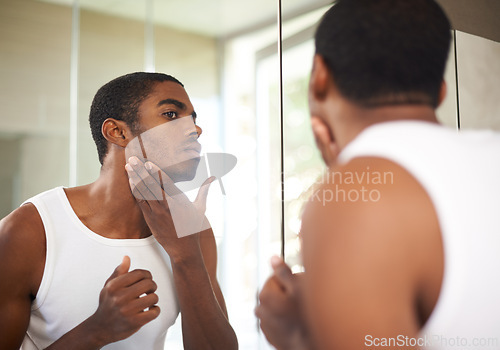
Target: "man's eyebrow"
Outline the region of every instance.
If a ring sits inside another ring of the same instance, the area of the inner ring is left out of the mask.
[[[182,110],[185,110],[187,105],[180,101],[175,99],[168,98],[158,102],[157,106],[159,107],[163,105],[170,104],[175,106]]]
[[[156,105],[159,107],[170,104],[175,106],[182,110],[186,110],[187,108],[186,104],[178,100],[169,98],[167,99],[162,100]],[[197,115],[195,111],[193,109],[192,116],[195,120],[197,117]]]

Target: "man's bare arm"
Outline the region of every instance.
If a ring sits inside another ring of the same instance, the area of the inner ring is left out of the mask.
[[[228,320],[225,304],[216,278],[217,256],[215,240],[212,230],[204,214],[209,185],[214,180],[210,178],[201,186],[195,201],[191,202],[175,185],[168,175],[151,162],[144,164],[137,160],[126,165],[131,185],[131,190],[138,200],[137,202],[153,235],[170,257],[174,279],[181,311],[184,346],[185,349],[223,349],[232,350],[238,348],[237,338]],[[198,227],[210,227],[200,231]],[[188,235],[178,236],[178,232]]]
[[[303,253],[306,272],[305,297],[308,320],[315,342],[319,349],[359,349],[374,345],[375,338],[415,337],[437,301],[442,276],[443,258],[439,227],[432,204],[422,187],[403,169],[387,160],[372,158],[354,160],[336,172],[362,175],[368,171],[392,172],[393,182],[379,185],[365,181],[359,184],[328,184],[321,187],[319,193],[306,209],[303,220]],[[351,191],[351,199],[358,195],[358,200],[343,200],[335,194],[343,195],[337,190]],[[372,193],[371,199],[363,202],[361,195],[364,190]]]
[[[36,209],[31,203],[17,209],[0,221],[0,344],[0,348],[6,350],[19,349],[29,324],[32,300],[36,294],[41,280],[45,258],[45,240],[43,225]]]
[[[172,263],[182,316],[182,325],[184,344],[185,349],[238,349],[238,344],[236,336],[228,320],[225,302],[216,277],[217,257],[215,238],[211,229],[200,233],[200,241],[201,255],[197,254],[189,259]]]
[[[0,349],[11,350],[19,349],[27,330],[30,318],[31,304],[38,291],[44,271],[46,246],[43,224],[35,207],[31,204],[26,204],[16,210],[0,222],[0,295]],[[93,315],[49,346],[47,349],[54,350],[61,349],[88,350],[100,349],[104,345],[129,337],[147,323],[158,316],[160,310],[156,307],[157,297],[154,293],[156,286],[152,280],[151,274],[142,270],[129,271],[130,261],[127,256],[109,278],[99,296],[99,307]],[[135,312],[130,312],[132,303],[138,303]],[[140,285],[142,289],[132,291],[134,285]],[[138,297],[144,293],[148,295],[137,301]],[[127,310],[126,314],[121,310]],[[149,308],[147,312],[142,311]]]

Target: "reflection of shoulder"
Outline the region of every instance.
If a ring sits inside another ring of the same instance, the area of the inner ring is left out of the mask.
[[[28,203],[16,209],[6,217],[0,221],[0,253],[1,259],[0,263],[2,271],[7,273],[13,278],[12,282],[21,281],[28,282],[35,292],[38,287],[37,282],[42,277],[37,275],[43,272],[43,268],[45,256],[45,233],[43,224],[35,205]]]
[[[403,334],[410,337],[416,335],[436,305],[442,279],[443,257],[438,220],[430,199],[417,180],[398,164],[382,158],[365,157],[352,159],[349,163],[330,170],[337,172],[335,179],[325,178],[324,183],[319,186],[319,193],[308,202],[304,212],[301,231],[303,259],[306,274],[305,293],[310,310],[311,329],[322,329],[323,325],[338,325],[344,329],[344,335],[332,335],[326,331],[320,336],[329,342],[364,338],[369,334]]]
[[[302,234],[306,246],[309,240],[312,246],[320,248],[323,244],[333,250],[343,250],[338,254],[345,254],[347,258],[359,259],[363,249],[369,247],[370,252],[378,251],[378,255],[400,260],[392,266],[396,269],[411,269],[420,263],[428,268],[428,262],[423,264],[424,256],[420,253],[426,249],[440,250],[440,230],[435,210],[427,193],[415,178],[399,165],[386,159],[372,157],[354,158],[348,163],[330,170],[324,177],[321,184],[311,198],[304,211]]]
[[[349,226],[364,225],[368,231],[384,231],[379,234],[383,234],[388,230],[379,227],[391,228],[391,230],[409,229],[414,224],[423,229],[426,224],[430,228],[434,228],[435,211],[427,193],[417,180],[401,166],[389,160],[375,157],[360,157],[352,160],[346,164],[330,169],[321,179],[306,208],[304,220],[313,226],[334,221],[338,223],[344,222]],[[353,221],[356,217],[360,222]]]

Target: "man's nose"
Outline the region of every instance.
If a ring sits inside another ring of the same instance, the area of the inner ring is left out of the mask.
[[[202,131],[201,127],[197,126],[199,125],[195,125],[196,131],[199,139],[200,135],[201,137]]]

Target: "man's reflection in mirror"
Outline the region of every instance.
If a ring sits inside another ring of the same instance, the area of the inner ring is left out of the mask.
[[[198,179],[207,173],[197,175],[201,147],[198,140],[203,131],[196,123],[196,112],[182,83],[167,74],[138,72],[116,78],[99,89],[92,103],[89,120],[102,168],[96,182],[73,188],[59,187],[40,194],[28,200],[0,222],[0,270],[4,281],[10,284],[0,283],[0,349],[7,349],[92,349],[163,349],[167,331],[181,312],[184,349],[234,349],[238,347],[236,336],[228,321],[225,303],[217,279],[217,254],[214,234],[204,214],[208,189],[213,177],[206,178],[198,184],[198,195],[194,201],[189,201],[174,183]]]

